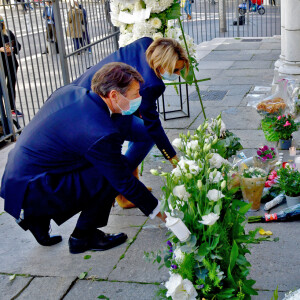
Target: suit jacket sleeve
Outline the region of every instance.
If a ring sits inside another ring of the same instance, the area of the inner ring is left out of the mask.
[[[162,126],[159,118],[159,114],[157,110],[157,99],[161,96],[165,88],[162,84],[161,86],[149,86],[141,91],[142,98],[142,102],[140,108],[140,112],[144,121],[144,123],[150,135],[160,151],[166,159],[170,159],[176,155],[176,152],[172,146]]]
[[[139,208],[147,217],[155,209],[158,204],[158,201],[139,180],[132,175],[132,171],[128,167],[127,160],[121,153],[122,140],[116,132],[112,134],[108,135],[101,138],[90,147],[86,154],[86,158],[98,169],[100,174],[104,176],[112,186],[116,190]]]

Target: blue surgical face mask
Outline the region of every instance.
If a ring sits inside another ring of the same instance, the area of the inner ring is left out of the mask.
[[[161,74],[161,77],[165,80],[173,81],[178,80],[179,76],[180,75],[173,73],[174,74],[170,74],[170,73],[166,71],[164,74]]]
[[[122,115],[130,115],[137,111],[137,110],[139,107],[141,103],[142,98],[141,96],[135,99],[131,100],[127,99],[125,96],[121,95],[121,96],[129,102],[129,109],[127,110],[123,110],[118,104],[117,102],[117,106],[121,109],[122,113]]]

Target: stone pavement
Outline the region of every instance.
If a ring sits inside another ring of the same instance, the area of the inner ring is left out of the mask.
[[[63,243],[47,248],[38,245],[31,234],[18,227],[11,216],[3,211],[3,199],[0,203],[0,299],[43,299],[97,299],[101,294],[111,300],[120,299],[133,300],[156,299],[155,295],[161,283],[167,280],[168,272],[164,269],[158,270],[158,266],[146,262],[143,257],[144,251],[154,251],[161,248],[166,238],[166,230],[160,221],[147,219],[138,209],[124,210],[118,207],[113,208],[109,223],[104,231],[112,233],[123,231],[129,235],[127,243],[106,252],[88,252],[83,254],[71,255],[68,251],[68,238],[76,222],[76,216],[59,227],[52,223],[52,232],[63,235]],[[204,102],[207,118],[215,117],[221,112],[226,126],[241,138],[245,154],[250,157],[256,148],[266,142],[259,126],[260,117],[252,107],[247,106],[248,98],[267,89],[256,86],[271,88],[274,64],[280,53],[280,38],[273,38],[263,38],[261,42],[244,41],[240,39],[217,39],[200,44],[197,52],[199,63],[198,78],[211,77],[211,80],[200,84],[201,92],[209,97]],[[278,285],[279,299],[283,299],[285,293],[300,287],[300,274],[299,249],[300,245],[299,222],[289,223],[262,224],[265,230],[271,230],[275,237],[280,237],[279,242],[266,242],[252,246],[252,255],[248,257],[252,265],[251,277],[257,281],[255,287],[260,295],[252,298],[256,300],[269,300]],[[189,88],[191,117],[162,122],[171,141],[180,133],[197,128],[203,120],[199,101],[194,101],[192,95],[195,89]],[[158,150],[154,148],[145,160],[144,172],[141,180],[147,185],[152,186],[154,195],[159,197],[162,183],[159,177],[152,176],[148,170],[161,166],[163,170],[172,170],[169,163],[164,164]],[[178,98],[173,88],[167,88],[166,107],[172,109],[179,107]],[[8,151],[14,146],[10,144],[0,150],[0,171],[2,175]],[[77,277],[83,272],[89,273],[82,281]],[[246,225],[247,230],[253,229],[256,225]],[[10,281],[10,276],[16,274],[15,279]],[[87,254],[91,255],[90,259],[83,259]],[[264,214],[262,209],[259,213]]]

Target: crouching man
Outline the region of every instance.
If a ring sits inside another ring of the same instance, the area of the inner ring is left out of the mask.
[[[94,76],[92,81],[91,90],[70,84],[55,91],[37,114],[23,131],[14,148],[9,154],[5,171],[2,180],[1,195],[5,200],[5,210],[16,219],[18,224],[25,230],[29,229],[39,244],[47,247],[58,243],[62,240],[61,236],[49,236],[49,227],[51,218],[59,225],[79,212],[81,212],[74,230],[69,239],[69,249],[71,253],[81,253],[88,250],[106,250],[126,242],[127,235],[123,233],[113,235],[104,233],[97,228],[106,226],[114,198],[119,194],[123,195],[138,207],[144,214],[153,218],[156,216],[164,220],[165,216],[159,212],[159,202],[147,189],[141,182],[132,175],[133,169],[137,166],[130,166],[121,152],[123,141],[119,130],[113,122],[113,116],[129,110],[133,103],[137,110],[136,103],[139,96],[139,89],[143,79],[135,69],[123,63],[111,63],[102,67]]]

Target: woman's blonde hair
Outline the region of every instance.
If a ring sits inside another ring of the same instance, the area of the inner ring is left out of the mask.
[[[2,30],[3,34],[7,35],[6,25],[5,24],[3,16],[0,15],[0,21],[3,25],[3,29]]]
[[[161,75],[158,68],[162,67],[165,70],[169,72],[170,74],[174,73],[176,63],[180,60],[184,61],[184,65],[187,75],[189,68],[189,62],[188,57],[186,52],[179,43],[179,42],[173,39],[169,38],[161,38],[157,39],[151,43],[146,52],[146,58],[149,65],[154,71],[157,76],[161,79]]]

